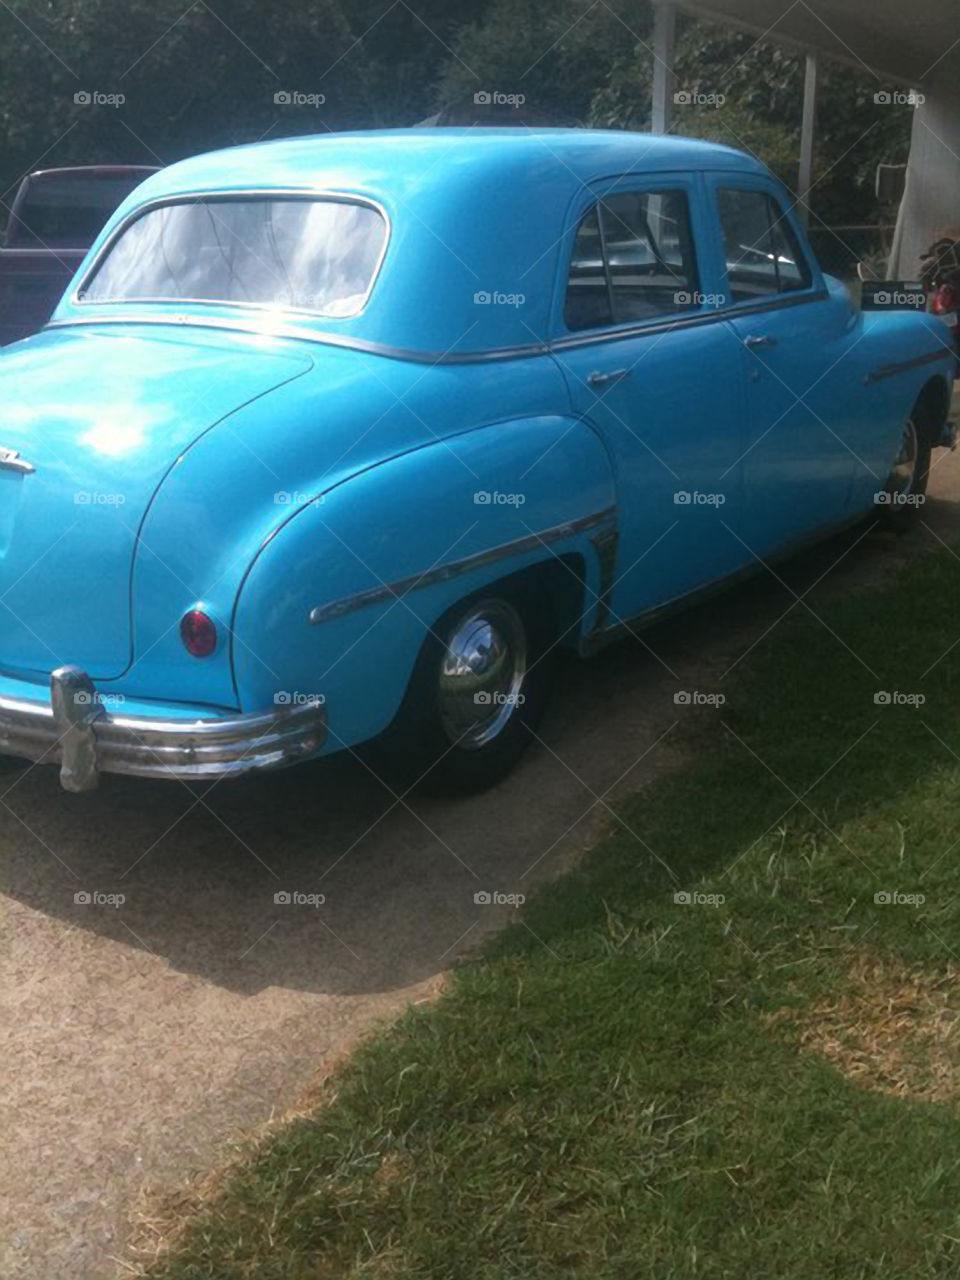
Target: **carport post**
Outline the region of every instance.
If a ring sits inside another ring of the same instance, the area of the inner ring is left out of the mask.
[[[651,126],[652,133],[663,134],[669,132],[673,112],[676,77],[673,69],[676,31],[676,9],[673,4],[657,3],[654,7],[654,57]]]
[[[812,185],[814,138],[816,119],[818,75],[818,63],[816,55],[807,53],[806,60],[801,138],[801,147],[798,189],[799,202],[798,215],[806,228],[809,222],[809,198]]]

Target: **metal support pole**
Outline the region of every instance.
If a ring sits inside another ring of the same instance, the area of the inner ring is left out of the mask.
[[[676,77],[673,69],[676,31],[676,7],[667,3],[657,3],[654,7],[654,59],[651,127],[653,133],[663,134],[669,132],[673,112]]]
[[[805,74],[798,189],[799,203],[798,213],[804,226],[809,224],[809,200],[812,182],[817,99],[818,73],[818,63],[816,55],[807,53]]]

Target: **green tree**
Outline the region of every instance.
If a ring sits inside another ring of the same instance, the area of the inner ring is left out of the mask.
[[[390,8],[380,0],[323,0],[307,6],[295,0],[198,1],[185,11],[183,0],[132,0],[121,6],[114,0],[12,0],[0,10],[0,128],[4,142],[0,164],[0,190],[10,187],[22,173],[40,165],[127,161],[167,163],[193,153],[260,138],[412,123],[431,111],[438,81],[458,31],[484,9],[486,0],[463,0],[455,15],[439,0],[417,0],[416,9],[401,2]],[[80,105],[73,100],[79,90],[125,95],[121,106]],[[275,93],[285,90],[325,96],[323,105],[298,107],[275,102]]]
[[[10,0],[0,8],[0,189],[7,204],[18,176],[38,166],[98,162],[169,162],[207,149],[268,137],[412,124],[442,106],[467,102],[481,89],[520,94],[540,117],[618,128],[649,129],[652,74],[652,7],[648,0],[561,0],[549,7],[540,0],[460,0],[454,8],[442,0],[319,0],[307,6],[296,0],[198,0],[184,12],[182,0],[71,0]],[[755,151],[791,188],[795,187],[802,101],[802,58],[769,42],[758,43],[721,25],[685,19],[681,23],[676,70],[683,89],[723,96],[723,105],[678,108],[674,130]],[[868,77],[824,63],[813,206],[817,218],[832,224],[873,221],[878,215],[872,179],[878,160],[903,161],[909,148],[910,110],[875,104],[877,85]],[[81,105],[73,97],[82,90],[125,95],[120,106]],[[280,90],[325,96],[322,105],[297,107],[274,101]]]
[[[527,106],[565,121],[588,122],[597,92],[604,87],[617,59],[625,57],[643,41],[649,41],[652,19],[649,5],[631,0],[614,0],[609,4],[593,4],[586,0],[563,0],[548,8],[539,0],[492,0],[478,19],[463,26],[440,78],[436,97],[440,107],[463,101],[479,89],[524,95]]]

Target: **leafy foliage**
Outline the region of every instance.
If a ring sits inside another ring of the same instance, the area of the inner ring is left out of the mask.
[[[168,163],[197,152],[260,138],[412,123],[432,110],[437,80],[455,34],[482,6],[484,0],[461,0],[455,18],[440,0],[417,0],[417,13],[401,3],[390,9],[379,0],[322,0],[310,5],[277,0],[269,6],[250,0],[215,6],[199,0],[185,11],[182,0],[134,1],[121,7],[115,0],[69,0],[53,5],[14,0],[0,15],[0,127],[6,142],[0,179],[6,189],[24,172],[42,165],[103,162]],[[121,106],[76,104],[74,94],[85,91],[126,97]],[[321,106],[297,106],[274,102],[281,91],[325,96]]]
[[[5,141],[0,177],[6,200],[21,174],[42,165],[114,161],[167,163],[196,152],[266,137],[411,124],[450,104],[470,103],[481,90],[521,95],[539,117],[617,128],[649,128],[652,69],[652,7],[648,0],[562,0],[547,8],[536,0],[461,0],[455,8],[436,0],[389,3],[384,0],[274,0],[268,7],[256,0],[199,0],[184,11],[183,0],[131,0],[121,8],[115,0],[12,0],[0,10],[0,128]],[[674,129],[752,149],[795,187],[804,70],[800,56],[714,24],[684,20],[676,60],[683,89],[724,96],[723,106],[679,107]],[[816,214],[829,223],[877,220],[872,177],[877,161],[906,159],[911,110],[874,104],[875,82],[868,76],[825,66],[822,78],[815,197]],[[124,95],[122,106],[77,104],[73,96],[82,91]],[[324,97],[321,105],[277,104],[274,95],[283,90]]]

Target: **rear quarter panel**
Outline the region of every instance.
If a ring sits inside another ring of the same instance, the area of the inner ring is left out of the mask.
[[[186,656],[176,626],[184,611],[199,604],[212,615],[226,638],[243,580],[262,547],[300,507],[304,499],[319,496],[372,467],[468,428],[479,418],[489,397],[483,372],[465,380],[461,368],[436,368],[308,343],[264,341],[266,346],[302,358],[308,371],[222,418],[184,450],[163,480],[143,520],[133,574],[133,664],[123,678],[125,691],[152,697],[172,686],[182,688],[185,697],[238,705],[228,638],[212,658],[199,662]],[[532,361],[521,373],[518,361],[499,373],[499,399],[523,412],[550,399],[552,380],[544,382],[537,372],[551,373],[546,361]],[[293,560],[285,569],[287,579],[298,570]],[[248,353],[253,369],[257,360],[255,345]],[[202,402],[214,401],[214,387]]]
[[[431,627],[454,604],[504,576],[540,562],[556,564],[556,557],[579,556],[586,576],[586,600],[596,602],[601,578],[590,530],[541,544],[451,578],[308,625],[310,610],[337,602],[613,508],[615,496],[607,454],[592,430],[566,416],[547,415],[501,422],[430,444],[370,469],[325,493],[321,502],[303,506],[263,549],[242,588],[234,621],[234,663],[240,702],[244,707],[267,706],[277,697],[323,696],[328,709],[331,751],[369,739],[386,728],[398,710],[418,654]]]

